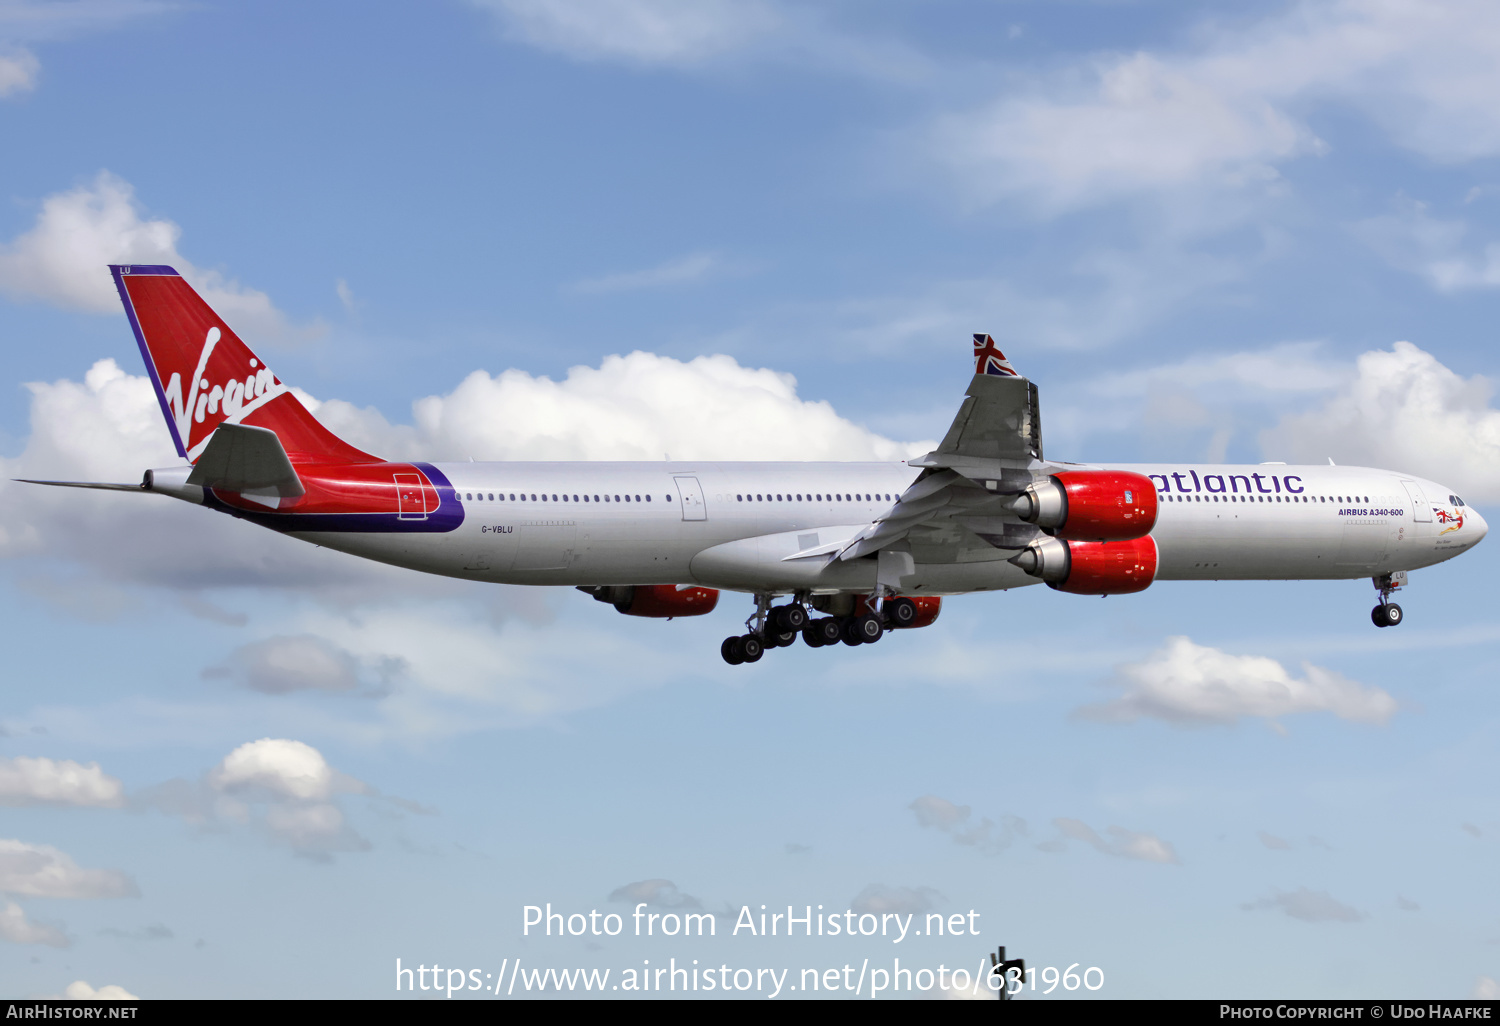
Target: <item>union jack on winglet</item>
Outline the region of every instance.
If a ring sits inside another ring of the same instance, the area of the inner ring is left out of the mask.
[[[1011,377],[1021,377],[1001,351],[997,348],[990,334],[974,333],[975,374]]]

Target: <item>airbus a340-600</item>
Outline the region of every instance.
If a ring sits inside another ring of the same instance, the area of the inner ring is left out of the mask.
[[[1389,600],[1411,571],[1455,557],[1484,538],[1488,525],[1447,486],[1406,473],[1332,465],[1105,465],[1061,463],[1044,458],[1037,387],[1019,374],[987,335],[974,335],[974,375],[950,430],[932,453],[904,462],[389,462],[349,445],[323,426],[171,267],[128,265],[110,267],[182,464],[145,471],[141,484],[38,482],[157,493],[182,499],[321,546],[418,571],[503,584],[574,586],[632,616],[667,617],[708,614],[724,590],[754,596],[746,632],[724,639],[720,654],[731,664],[757,661],[765,650],[803,640],[810,646],[875,643],[890,629],[924,627],[936,618],[943,597],[1039,584],[1082,596],[1140,592],[1157,581],[1372,578],[1379,597],[1371,618],[1381,628],[1401,622],[1402,608]]]

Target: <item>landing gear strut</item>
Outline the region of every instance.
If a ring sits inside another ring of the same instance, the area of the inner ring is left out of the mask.
[[[1399,589],[1407,583],[1407,574],[1404,570],[1374,577],[1372,581],[1379,594],[1379,604],[1372,609],[1371,618],[1375,626],[1382,628],[1395,626],[1403,622],[1404,614],[1399,605],[1389,601],[1391,594]]]
[[[809,618],[804,602],[806,596],[799,595],[791,603],[776,607],[771,606],[772,596],[768,594],[756,594],[756,611],[746,621],[747,633],[741,636],[726,638],[721,645],[721,655],[725,662],[734,665],[757,662],[766,649],[784,647],[794,644],[799,633],[808,628]]]

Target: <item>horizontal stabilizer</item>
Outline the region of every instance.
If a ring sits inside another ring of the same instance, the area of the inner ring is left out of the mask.
[[[58,481],[25,479],[12,479],[18,482],[52,486],[136,492],[141,492],[145,490],[145,486],[139,483],[135,484],[91,482]]]
[[[217,428],[186,480],[188,484],[236,492],[255,498],[295,498],[306,493],[276,433],[270,429],[241,424],[224,423]]]

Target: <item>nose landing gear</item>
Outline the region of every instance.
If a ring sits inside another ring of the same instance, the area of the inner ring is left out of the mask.
[[[1371,618],[1375,626],[1382,628],[1399,625],[1404,619],[1403,611],[1399,605],[1389,601],[1391,594],[1407,584],[1407,574],[1404,570],[1373,577],[1372,581],[1379,594],[1379,604],[1372,609]]]

